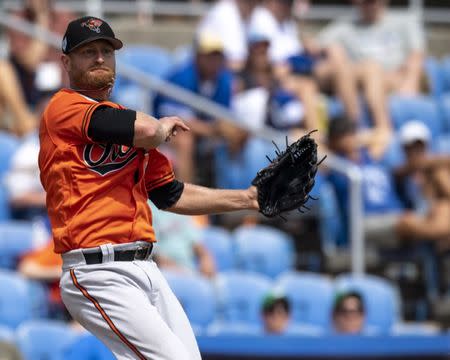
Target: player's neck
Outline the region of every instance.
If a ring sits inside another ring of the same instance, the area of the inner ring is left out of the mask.
[[[85,96],[94,100],[99,101],[104,101],[109,100],[109,98],[111,93],[112,87],[103,88],[103,89],[94,90],[82,89],[78,88],[75,86],[71,86],[71,90],[72,89]]]

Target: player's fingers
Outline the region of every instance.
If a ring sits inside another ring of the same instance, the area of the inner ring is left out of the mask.
[[[185,131],[189,131],[190,129],[185,122],[178,118],[176,118],[174,126],[178,127]]]

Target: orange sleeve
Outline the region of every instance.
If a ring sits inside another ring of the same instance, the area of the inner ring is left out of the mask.
[[[145,183],[147,192],[166,184],[174,180],[175,178],[172,166],[169,160],[162,153],[155,149],[149,150],[149,159],[145,175]]]
[[[99,102],[94,101],[74,92],[62,90],[52,99],[44,114],[44,118],[49,135],[53,142],[57,145],[81,144],[94,142],[88,135],[88,129],[93,112],[100,106],[109,106],[119,108],[119,105],[107,101]]]

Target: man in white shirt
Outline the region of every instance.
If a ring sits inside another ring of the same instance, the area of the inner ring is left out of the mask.
[[[344,104],[348,117],[357,122],[359,116],[359,107],[357,91],[352,78],[352,72],[347,58],[342,48],[338,46],[330,47],[326,51],[312,46],[312,42],[304,42],[298,31],[298,27],[292,15],[292,9],[294,5],[294,0],[264,0],[261,6],[256,8],[251,17],[249,28],[250,33],[264,34],[270,42],[269,55],[274,66],[277,76],[290,91],[297,94],[304,104],[305,114],[305,119],[317,129],[320,121],[320,96],[319,89],[324,87],[337,94]]]
[[[425,49],[425,39],[423,27],[413,16],[409,15],[388,13],[388,0],[353,0],[358,16],[353,19],[335,21],[321,32],[319,38],[323,45],[339,44],[345,48],[350,58],[359,69],[358,72],[363,81],[365,77],[362,73],[376,72],[383,81],[384,88],[378,91],[394,91],[404,94],[413,95],[420,92],[420,82],[422,74]]]
[[[247,53],[247,28],[248,22],[253,11],[259,0],[219,0],[207,13],[198,26],[197,33],[202,33],[206,32],[213,33],[221,38],[224,48],[226,58],[231,68],[238,69],[242,67],[246,59]]]

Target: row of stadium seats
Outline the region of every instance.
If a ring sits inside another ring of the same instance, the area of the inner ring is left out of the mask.
[[[97,360],[112,360],[115,358],[108,349],[98,340],[93,335],[86,333],[79,334],[65,323],[60,321],[44,320],[29,320],[20,325],[15,331],[0,325],[0,341],[5,341],[16,346],[24,360],[68,360],[91,359],[92,357]]]
[[[350,290],[360,292],[364,299],[366,310],[366,329],[372,334],[403,334],[409,331],[418,332],[417,327],[412,328],[402,327],[400,318],[401,304],[397,289],[387,280],[370,275],[355,277],[345,273],[332,280],[327,276],[306,272],[288,271],[273,279],[257,273],[236,271],[222,272],[212,281],[195,274],[189,275],[165,271],[164,275],[186,312],[197,334],[219,335],[228,334],[262,334],[261,309],[263,300],[270,291],[285,294],[291,303],[292,313],[291,325],[287,333],[316,336],[331,332],[331,312],[336,294]],[[0,325],[12,329],[16,329],[29,320],[45,318],[45,291],[34,283],[22,278],[14,272],[3,270],[0,273]]]

